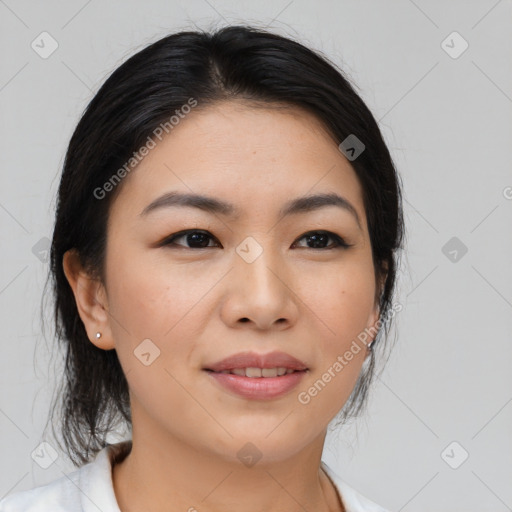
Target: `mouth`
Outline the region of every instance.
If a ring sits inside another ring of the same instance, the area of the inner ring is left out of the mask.
[[[261,354],[254,352],[244,352],[233,355],[203,368],[215,386],[219,389],[237,397],[253,400],[269,400],[284,396],[292,391],[300,382],[309,371],[308,366],[301,361],[287,353],[277,351],[265,354]]]
[[[238,368],[228,370],[216,371],[209,369],[204,370],[208,372],[222,374],[230,374],[250,378],[271,378],[280,377],[298,372],[305,372],[307,369],[299,370],[283,367],[266,368],[250,367]]]

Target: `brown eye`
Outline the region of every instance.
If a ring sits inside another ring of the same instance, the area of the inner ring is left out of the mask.
[[[325,231],[314,231],[306,233],[298,240],[307,239],[307,244],[312,245],[309,247],[305,247],[303,248],[320,249],[332,249],[340,247],[343,248],[347,248],[351,246],[351,244],[347,244],[341,237],[331,232]],[[329,239],[334,239],[334,244],[330,246],[326,245]]]
[[[215,237],[206,231],[200,230],[185,230],[167,237],[159,246],[170,246],[181,247],[187,249],[202,249],[221,246]],[[312,249],[325,249],[346,248],[351,247],[351,244],[347,244],[341,237],[331,232],[325,231],[312,231],[303,235],[299,240],[305,239],[308,246],[299,248]],[[176,243],[183,238],[184,243]],[[214,241],[215,245],[210,245],[210,241]],[[330,239],[335,242],[329,244]],[[298,246],[296,241],[293,246]]]
[[[196,230],[187,230],[172,235],[164,240],[161,244],[161,246],[176,246],[183,247],[186,249],[199,249],[213,247],[209,245],[209,242],[216,239],[206,231]],[[176,243],[176,241],[181,239],[184,239],[188,247],[180,243]]]

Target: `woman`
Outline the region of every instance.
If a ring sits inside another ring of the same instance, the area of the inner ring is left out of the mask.
[[[51,256],[57,332],[66,349],[65,391],[62,396],[62,433],[66,450],[79,470],[44,486],[12,494],[0,502],[0,510],[200,511],[384,511],[349,487],[321,459],[328,424],[336,417],[342,421],[362,411],[391,312],[398,255],[403,235],[401,189],[395,167],[373,116],[341,72],[320,55],[292,40],[250,27],[231,26],[213,33],[183,32],[165,37],[131,57],[110,76],[89,104],[70,141],[61,178]],[[119,444],[106,442],[121,420],[130,428],[130,439]]]

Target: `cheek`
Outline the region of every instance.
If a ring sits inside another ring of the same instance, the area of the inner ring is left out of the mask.
[[[136,339],[152,338],[162,339],[181,322],[186,322],[186,315],[200,300],[210,285],[203,279],[195,278],[187,268],[186,273],[182,266],[166,264],[165,262],[148,260],[142,253],[132,252],[131,257],[124,251],[125,256],[111,255],[107,262],[109,305],[112,316],[125,330],[120,336],[126,336],[126,330]]]
[[[193,352],[197,322],[194,318],[194,307],[205,293],[205,283],[184,276],[183,269],[148,264],[138,257],[122,258],[113,256],[107,263],[109,280],[108,284],[111,319],[110,323],[116,346],[117,353],[127,379],[132,397],[139,404],[151,411],[151,415],[159,415],[161,421],[172,416],[177,409],[187,409],[187,414],[199,416],[201,411],[191,403],[190,397],[179,383],[185,381],[182,371],[186,368]],[[148,353],[145,363],[143,356]]]
[[[325,333],[323,337],[327,347],[333,347],[328,352],[335,348],[341,349],[367,327],[369,317],[374,309],[374,302],[375,286],[373,268],[364,261],[354,261],[353,264],[348,264],[340,268],[330,270],[328,278],[320,279],[314,287],[311,282],[309,297],[307,302],[318,317]]]
[[[175,374],[182,382],[184,369],[194,363],[193,358],[204,321],[212,312],[204,310],[204,295],[214,287],[219,278],[217,274],[195,275],[193,268],[185,270],[183,266],[169,264],[165,261],[149,261],[133,252],[131,257],[119,257],[114,255],[107,261],[109,306],[112,320],[110,324],[114,338],[117,353],[130,385],[135,393],[140,396],[153,393],[152,389],[172,389],[179,397],[180,390],[179,386],[174,389],[172,377],[165,370]],[[151,359],[158,354],[150,366],[145,367],[136,356],[148,345]]]
[[[309,294],[311,310],[316,313],[319,336],[316,341],[317,345],[318,364],[313,375],[301,389],[302,395],[297,396],[299,403],[311,417],[334,417],[349,397],[360,373],[362,365],[367,354],[366,346],[358,337],[368,327],[369,319],[374,307],[375,286],[372,267],[364,264],[345,266],[342,270],[332,273],[330,280],[322,280],[323,287],[318,286],[313,294]]]

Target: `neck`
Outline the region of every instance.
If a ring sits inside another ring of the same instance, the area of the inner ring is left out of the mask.
[[[167,512],[171,510],[181,510],[191,512],[217,512],[234,509],[246,512],[258,512],[262,510],[269,512],[302,512],[307,509],[319,512],[338,512],[344,510],[334,485],[321,469],[320,465],[325,433],[298,452],[282,460],[269,460],[264,457],[252,466],[247,466],[236,458],[222,457],[204,448],[189,445],[181,440],[173,437],[168,433],[154,432],[141,434],[133,428],[131,452],[113,467],[113,481],[116,498],[122,512],[145,510],[149,512]]]

